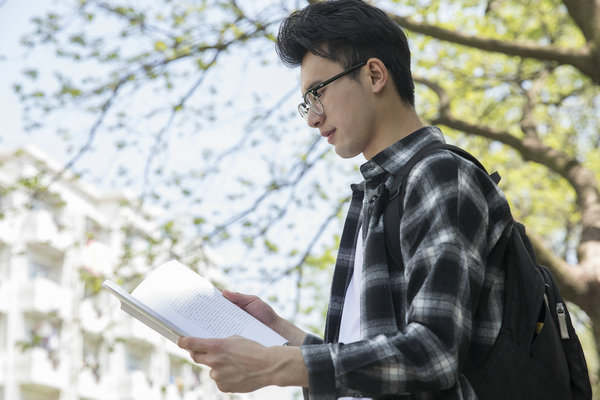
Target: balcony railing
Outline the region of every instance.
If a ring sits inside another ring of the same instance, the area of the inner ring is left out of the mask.
[[[141,322],[121,312],[119,316],[119,320],[113,331],[115,336],[125,339],[150,344],[156,346],[163,345],[162,336]]]
[[[40,209],[32,212],[24,219],[23,237],[26,242],[33,243],[46,243],[57,249],[64,250],[73,243],[73,237],[61,231],[58,227],[52,214],[49,210]]]
[[[15,360],[14,374],[17,381],[24,385],[31,385],[42,386],[62,390],[66,388],[68,383],[68,373],[66,365],[60,362],[59,355],[54,355],[45,349],[37,347],[34,347],[18,354]]]
[[[0,280],[0,314],[5,313],[7,312],[9,303],[8,300],[9,295],[9,291],[10,289],[8,284],[5,280],[1,279]]]
[[[73,294],[71,290],[63,288],[56,282],[46,278],[35,278],[29,281],[19,284],[19,290],[18,297],[21,308],[24,312],[33,312],[46,314],[51,313],[56,313],[59,317],[64,318],[71,314]]]
[[[119,398],[135,400],[157,400],[161,399],[161,391],[160,387],[154,387],[144,372],[140,370],[136,370],[124,374],[118,378],[117,385],[117,391],[116,398]]]
[[[77,384],[78,388],[78,393],[81,398],[91,399],[102,399],[111,398],[108,388],[104,381],[101,378],[99,368],[96,371],[86,367],[81,370],[78,375],[78,380]]]

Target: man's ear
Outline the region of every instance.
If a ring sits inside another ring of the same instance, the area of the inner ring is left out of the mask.
[[[380,59],[376,58],[369,58],[366,65],[371,86],[371,90],[375,93],[381,92],[386,85],[388,81],[389,77],[389,73],[384,63]]]

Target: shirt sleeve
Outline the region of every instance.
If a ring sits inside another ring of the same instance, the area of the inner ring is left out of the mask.
[[[455,387],[463,382],[459,372],[467,354],[472,334],[473,319],[477,306],[477,299],[486,276],[485,258],[510,223],[510,211],[503,195],[481,170],[469,162],[446,152],[441,152],[425,159],[414,167],[407,182],[403,216],[400,223],[400,235],[405,287],[399,288],[406,306],[404,329],[391,336],[382,335],[350,344],[324,344],[303,346],[302,351],[309,373],[309,396],[311,400],[334,399],[340,396],[378,397],[388,394],[404,394],[420,392],[437,392]],[[499,328],[501,320],[494,325]]]
[[[322,344],[324,343],[323,339],[320,338],[312,334],[308,333],[305,338],[303,344],[304,345],[313,345]]]

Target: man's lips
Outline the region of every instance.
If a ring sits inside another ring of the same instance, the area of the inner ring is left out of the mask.
[[[321,136],[325,137],[328,139],[328,143],[330,143],[331,145],[332,140],[335,130],[336,129],[330,129],[332,130],[322,131],[321,132]]]

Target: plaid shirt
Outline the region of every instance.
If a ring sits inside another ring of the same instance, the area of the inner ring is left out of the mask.
[[[504,284],[504,271],[486,264],[486,258],[499,239],[508,232],[512,219],[507,201],[496,185],[474,164],[447,150],[433,152],[416,165],[408,175],[403,214],[400,221],[400,249],[403,267],[387,267],[383,225],[383,212],[394,173],[420,149],[431,142],[444,141],[441,131],[434,127],[425,127],[385,149],[360,167],[365,181],[352,186],[353,195],[342,235],[332,283],[324,341],[310,334],[301,348],[309,374],[309,387],[303,394],[312,400],[330,400],[343,396],[366,397],[381,399],[477,399],[467,379],[460,372],[467,359],[477,362],[485,359],[498,334],[502,319]],[[347,344],[337,343],[345,292],[352,274],[357,232],[362,224],[364,252],[360,306],[361,341]]]

